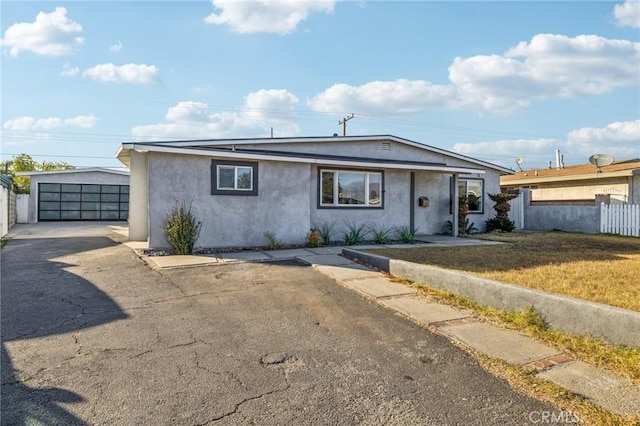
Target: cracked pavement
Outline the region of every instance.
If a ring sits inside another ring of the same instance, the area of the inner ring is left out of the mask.
[[[113,241],[108,227],[97,223],[92,233],[69,230],[64,236],[36,232],[19,234],[1,250],[2,353],[1,424],[180,425],[290,424],[437,425],[451,424],[526,425],[532,411],[554,411],[554,407],[526,397],[483,370],[472,357],[445,339],[342,287],[311,268],[290,261],[273,264],[235,264],[157,271],[148,267],[132,250]]]

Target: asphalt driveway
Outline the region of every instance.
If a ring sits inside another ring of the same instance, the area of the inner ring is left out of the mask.
[[[116,236],[105,225],[70,227],[59,233],[49,225],[14,237],[1,251],[2,365],[1,424],[119,424],[123,425],[286,424],[353,424],[444,425],[448,424],[521,425],[539,417],[530,414],[558,410],[520,394],[479,367],[474,359],[449,341],[344,288],[313,269],[293,262],[274,264],[240,264],[154,271],[130,249],[110,239]]]

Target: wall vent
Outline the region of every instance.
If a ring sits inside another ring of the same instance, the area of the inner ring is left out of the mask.
[[[384,151],[390,151],[391,146],[390,142],[382,142],[381,146],[381,150]]]

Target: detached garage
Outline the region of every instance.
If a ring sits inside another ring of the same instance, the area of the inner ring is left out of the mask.
[[[88,168],[38,172],[22,172],[17,175],[30,177],[29,216],[29,223],[45,221],[110,221],[127,220],[129,211],[129,171],[101,168]]]

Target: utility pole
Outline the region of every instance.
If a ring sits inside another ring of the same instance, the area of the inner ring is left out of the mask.
[[[351,115],[343,118],[343,119],[339,121],[339,125],[342,125],[343,127],[343,136],[346,136],[346,122],[354,118],[354,114],[352,113]]]

